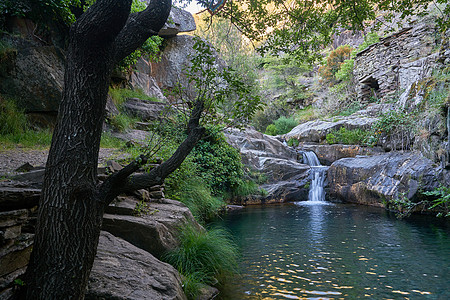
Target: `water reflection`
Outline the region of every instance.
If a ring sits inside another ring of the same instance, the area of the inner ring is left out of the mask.
[[[349,205],[316,205],[301,204],[251,208],[229,215],[221,224],[231,229],[242,249],[242,274],[231,287],[232,292],[224,293],[221,299],[357,299],[361,298],[376,299],[445,299],[450,293],[449,281],[450,259],[450,242],[448,225],[423,221],[399,221],[380,210]]]

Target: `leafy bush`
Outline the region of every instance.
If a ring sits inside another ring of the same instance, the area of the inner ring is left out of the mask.
[[[193,161],[197,164],[200,176],[209,184],[214,195],[219,195],[232,190],[243,184],[243,166],[239,151],[235,149],[227,143],[224,135],[217,126],[216,128],[208,128],[206,133],[207,137],[203,139],[197,144],[192,152]]]
[[[228,276],[237,272],[237,264],[238,252],[237,247],[230,238],[230,234],[222,229],[213,229],[206,231],[202,231],[191,225],[183,228],[180,233],[180,246],[176,249],[166,254],[163,258],[163,260],[174,266],[183,276],[183,286],[188,299],[196,299],[199,293],[199,290],[202,284],[214,285],[223,283]]]
[[[16,104],[12,100],[0,98],[0,135],[11,134],[19,134],[24,132],[27,128],[27,120],[25,115],[23,111],[17,108]]]
[[[157,98],[148,96],[141,90],[137,89],[136,90],[119,88],[110,88],[109,90],[109,94],[110,94],[115,105],[119,107],[129,98],[138,98],[142,100],[145,100],[159,102],[161,101]]]
[[[352,79],[353,73],[354,63],[354,59],[346,59],[341,65],[339,69],[335,74],[335,77],[337,81],[349,81]]]
[[[266,129],[265,132],[266,135],[270,135],[274,136],[277,135],[277,129],[275,125],[276,124],[269,124]]]
[[[441,186],[441,187],[434,189],[433,191],[423,192],[424,195],[431,196],[435,198],[432,202],[432,205],[428,208],[431,209],[439,209],[443,211],[437,214],[438,217],[446,216],[444,217],[450,217],[450,210],[449,206],[450,202],[450,187]]]
[[[296,119],[298,123],[300,123],[317,119],[321,116],[320,115],[319,109],[313,107],[312,105],[308,106],[303,109],[296,111],[295,115],[295,119]]]
[[[112,126],[115,129],[120,132],[124,132],[128,129],[130,129],[134,128],[135,123],[139,121],[139,119],[131,117],[125,114],[121,113],[120,114],[110,117],[105,121]]]
[[[282,116],[276,120],[273,124],[269,125],[266,129],[266,134],[271,135],[278,135],[287,133],[293,129],[294,127],[298,125],[297,121],[293,118],[288,118],[284,116]]]
[[[352,145],[367,145],[367,138],[371,135],[371,131],[366,131],[359,129],[349,130],[342,126],[338,131],[332,131],[326,135],[326,139],[328,144],[336,144],[338,143]]]
[[[334,84],[336,81],[336,74],[340,69],[345,60],[350,58],[353,48],[348,45],[342,45],[337,48],[330,53],[326,60],[325,64],[319,68],[319,72],[320,76],[324,79],[324,81],[330,84]]]

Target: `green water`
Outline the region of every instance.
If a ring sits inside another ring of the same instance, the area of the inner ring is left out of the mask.
[[[399,220],[382,209],[353,205],[335,204],[329,205],[317,204],[311,206],[305,201],[303,205],[290,204],[260,207],[250,207],[227,215],[218,223],[231,231],[242,252],[241,263],[241,275],[232,281],[221,295],[222,299],[450,299],[450,224],[434,218],[420,216],[405,220]]]

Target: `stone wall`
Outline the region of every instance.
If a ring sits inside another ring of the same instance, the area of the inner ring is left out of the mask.
[[[414,83],[432,75],[432,72],[438,65],[443,63],[441,56],[446,53],[440,50],[440,43],[439,32],[432,21],[426,19],[425,21],[415,24],[391,35],[380,39],[380,42],[373,44],[363,51],[359,52],[356,56],[355,61],[354,77],[357,85],[356,88],[359,98],[365,100],[373,96],[380,98],[393,97],[400,94],[405,99],[409,95],[409,91]]]

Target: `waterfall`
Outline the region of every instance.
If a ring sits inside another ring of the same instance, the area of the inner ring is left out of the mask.
[[[309,193],[308,200],[316,203],[325,202],[325,191],[324,191],[326,172],[328,167],[321,165],[315,153],[311,151],[303,151],[303,161],[311,167],[311,181]]]

